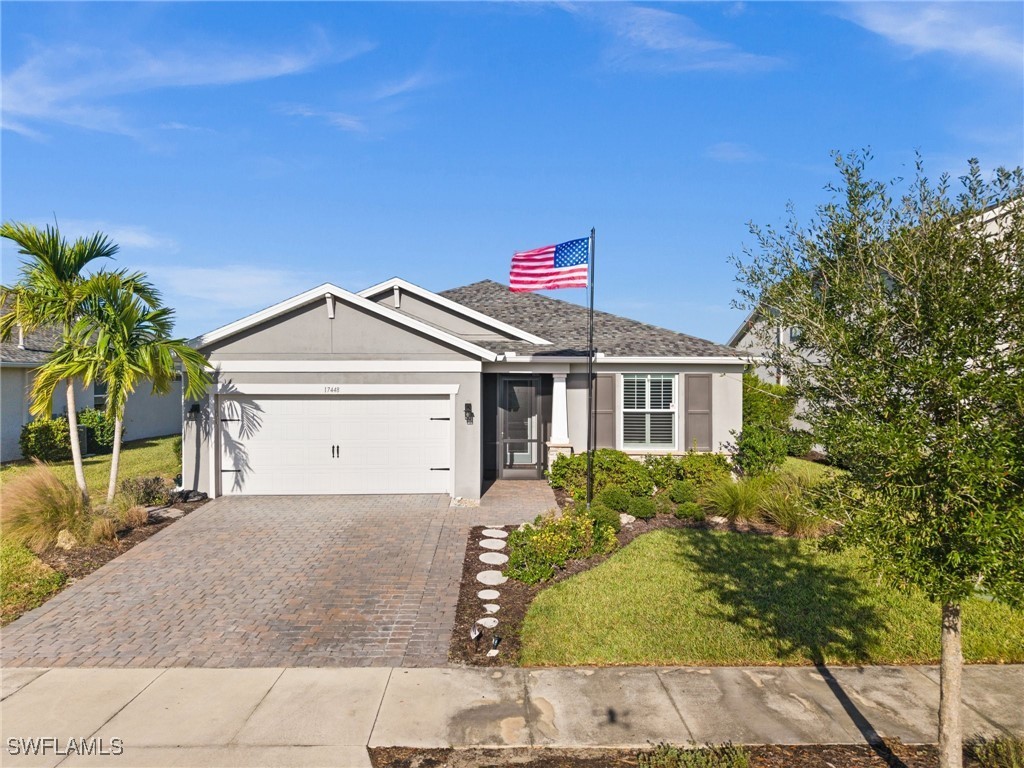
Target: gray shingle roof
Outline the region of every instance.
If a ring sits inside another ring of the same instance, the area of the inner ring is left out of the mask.
[[[24,335],[24,350],[18,347],[17,329],[13,332],[7,341],[0,341],[0,360],[4,363],[33,364],[41,364],[45,362],[56,347],[59,339],[59,331],[55,328],[45,327]]]
[[[525,342],[475,342],[495,352],[511,351],[525,355],[564,356],[587,356],[588,311],[586,307],[532,293],[512,293],[507,286],[488,280],[484,281],[444,291],[439,294],[455,302],[548,340],[552,346],[538,346]],[[595,310],[594,317],[594,337],[596,350],[608,356],[665,357],[742,357],[737,350],[706,340]]]

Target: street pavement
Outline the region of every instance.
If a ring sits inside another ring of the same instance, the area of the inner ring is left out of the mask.
[[[470,669],[466,668],[8,668],[1,671],[2,766],[244,766],[362,768],[370,767],[367,746],[427,747],[642,748],[660,742],[766,744],[860,743],[894,737],[910,744],[935,742],[939,671],[933,667],[803,667]],[[966,735],[1024,735],[1024,665],[970,665],[964,670],[963,719]],[[46,754],[24,755],[29,739],[46,739]]]

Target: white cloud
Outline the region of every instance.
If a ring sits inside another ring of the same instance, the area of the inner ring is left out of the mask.
[[[1019,74],[1024,66],[1024,40],[1021,33],[1019,4],[963,3],[875,3],[861,2],[844,5],[840,12],[843,17],[917,55],[935,52],[943,52],[1009,69]]]
[[[706,148],[704,155],[713,160],[730,163],[741,163],[761,161],[764,157],[747,144],[726,141],[713,144]]]
[[[662,9],[614,4],[586,6],[615,34],[615,41],[605,53],[606,62],[615,68],[667,72],[698,71],[723,71],[740,72],[770,69],[780,66],[783,61],[778,57],[747,52],[732,43],[714,38],[686,16]]]
[[[174,239],[157,233],[144,226],[113,223],[101,220],[77,219],[67,219],[57,218],[56,223],[63,237],[72,240],[82,237],[89,237],[98,232],[102,233],[123,249],[157,250],[171,252],[177,251],[178,246]],[[31,222],[40,228],[55,224],[53,219],[36,219]]]
[[[178,312],[180,317],[191,302],[181,302],[181,298],[212,304],[220,310],[257,310],[274,304],[308,289],[315,283],[306,276],[291,269],[259,267],[247,264],[229,264],[217,267],[169,266],[152,266],[143,268],[161,289],[177,298]]]
[[[320,36],[296,50],[262,51],[255,52],[199,45],[158,51],[138,46],[101,47],[57,45],[38,49],[22,63],[5,74],[2,80],[4,128],[29,135],[35,124],[56,122],[99,131],[135,135],[137,130],[122,111],[104,103],[111,98],[158,89],[229,85],[270,79],[305,72],[328,61],[337,62],[359,55],[373,46],[358,43],[345,51],[336,51]]]
[[[323,110],[301,104],[299,105],[287,105],[280,108],[282,113],[291,116],[320,119],[335,127],[348,132],[359,133],[366,133],[368,129],[364,118],[344,112]]]

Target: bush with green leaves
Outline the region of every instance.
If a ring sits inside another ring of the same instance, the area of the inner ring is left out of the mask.
[[[51,469],[37,460],[34,467],[6,482],[0,494],[0,521],[5,539],[24,545],[36,553],[44,552],[55,544],[61,531],[66,531],[80,543],[85,542],[89,537],[94,517],[87,500],[77,487],[61,481]]]
[[[676,457],[671,454],[655,455],[649,454],[644,457],[644,465],[652,481],[659,490],[668,489],[678,477],[679,463]]]
[[[675,513],[676,509],[676,505],[667,494],[658,494],[653,497],[656,513],[660,515],[670,515]]]
[[[701,521],[705,520],[706,515],[702,507],[697,502],[687,502],[679,504],[674,513],[677,518],[683,520]]]
[[[88,428],[88,441],[85,450],[91,453],[109,453],[112,449],[115,433],[115,421],[107,416],[105,412],[94,408],[87,408],[78,412],[78,424]]]
[[[636,497],[631,499],[627,509],[627,513],[638,519],[649,519],[654,517],[656,513],[655,501],[651,498],[646,498]]]
[[[697,486],[695,482],[691,480],[677,480],[671,485],[668,495],[671,500],[677,504],[692,502],[696,502],[699,495]]]
[[[707,745],[698,748],[694,743],[684,748],[663,743],[656,746],[652,752],[638,754],[638,768],[747,768],[751,765],[749,752],[743,746],[736,746],[729,742],[721,745]]]
[[[766,483],[762,478],[744,478],[737,480],[729,479],[720,481],[708,489],[704,495],[704,508],[731,521],[740,520],[757,521],[761,516],[761,511],[765,495]]]
[[[742,377],[743,397],[742,413],[744,430],[748,425],[770,425],[782,432],[789,430],[796,403],[794,396],[786,386],[766,382],[748,370]]]
[[[780,469],[787,455],[787,436],[772,425],[745,425],[737,440],[736,462],[744,476],[757,477],[769,474]]]
[[[593,491],[595,495],[608,486],[619,486],[633,496],[649,496],[653,493],[654,484],[645,466],[624,453],[613,449],[599,449],[593,452]],[[548,472],[549,481],[552,487],[562,489],[571,495],[586,489],[586,481],[587,457],[586,452],[570,456],[562,455],[556,458]]]
[[[612,529],[616,533],[621,530],[621,520],[618,512],[599,501],[595,501],[591,504],[590,511],[590,515],[594,522],[595,530],[602,526],[606,526]]]
[[[700,491],[724,479],[732,479],[732,469],[728,457],[722,454],[689,452],[677,457],[677,478],[683,480],[689,480],[695,483]]]
[[[19,442],[19,446],[24,457],[47,462],[65,461],[71,458],[71,449],[69,427],[67,417],[60,416],[55,418],[39,418],[27,423],[22,427]]]
[[[565,513],[561,517],[548,516],[540,519],[537,524],[510,533],[507,542],[509,560],[504,572],[506,576],[528,584],[535,584],[550,578],[571,559],[585,558],[594,554],[611,551],[617,544],[614,531],[611,526],[598,523],[595,518],[584,510]]]
[[[609,486],[602,490],[597,499],[606,506],[618,513],[626,513],[633,497],[624,489],[618,486]]]
[[[813,435],[810,431],[802,429],[789,429],[787,436],[787,454],[794,457],[801,458],[811,452],[814,444],[814,439]]]
[[[160,477],[136,477],[123,479],[119,486],[119,493],[132,505],[139,505],[148,506],[161,505],[169,503],[172,489],[171,484],[167,479]]]
[[[983,738],[976,740],[968,745],[968,752],[981,768],[1024,768],[1024,739],[1015,737],[998,737],[990,739]]]

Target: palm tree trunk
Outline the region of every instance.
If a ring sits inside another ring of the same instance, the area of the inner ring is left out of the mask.
[[[107,496],[107,503],[109,504],[113,502],[117,485],[117,479],[119,468],[119,464],[121,449],[121,442],[123,430],[123,417],[119,416],[115,418],[114,440]]]
[[[959,604],[943,603],[942,611],[939,723],[939,748],[940,768],[962,768],[962,733],[960,713],[961,705],[961,684],[963,661],[961,627],[961,610]]]
[[[66,399],[67,405],[70,443],[75,474],[77,484],[83,496],[88,500],[88,491],[85,478],[81,446],[79,440],[77,414],[73,378],[68,378],[67,382]]]

